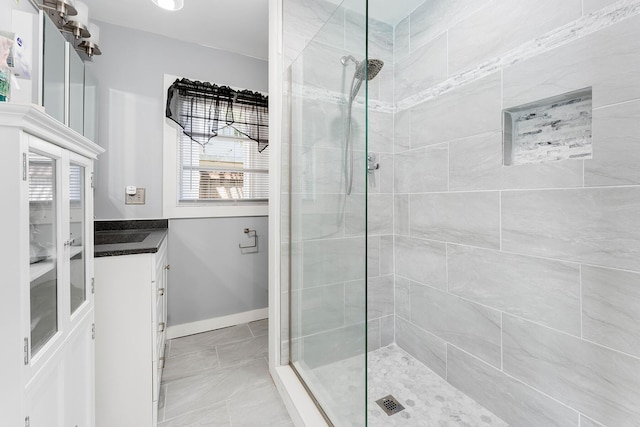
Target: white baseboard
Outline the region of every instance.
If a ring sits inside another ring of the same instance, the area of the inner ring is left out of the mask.
[[[324,418],[290,366],[286,365],[272,368],[271,373],[274,382],[294,424],[297,427],[327,427],[328,425]]]
[[[268,318],[268,308],[254,310],[215,318],[183,324],[171,326],[167,327],[166,339],[172,339],[227,327],[263,319]]]

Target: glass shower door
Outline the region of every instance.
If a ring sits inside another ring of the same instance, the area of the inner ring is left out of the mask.
[[[288,242],[290,287],[289,352],[290,363],[330,422],[337,426],[365,426],[366,419],[366,90],[366,32],[366,0],[360,4],[340,5],[286,72],[288,111],[285,115],[289,133],[284,151],[289,157],[282,162],[289,165],[289,180],[283,193],[288,199],[288,235],[282,240]]]

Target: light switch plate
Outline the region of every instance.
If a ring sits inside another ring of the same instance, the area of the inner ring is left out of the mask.
[[[136,193],[133,195],[128,195],[125,188],[125,204],[128,205],[134,204],[135,205],[141,205],[145,204],[145,188],[138,187]]]

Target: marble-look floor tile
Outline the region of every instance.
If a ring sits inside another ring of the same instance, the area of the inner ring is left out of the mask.
[[[507,315],[503,315],[503,368],[505,372],[595,420],[609,426],[624,427],[637,427],[640,422],[640,359],[632,357],[572,336]]]
[[[447,380],[454,386],[512,425],[519,427],[561,427],[578,426],[578,413],[522,383],[506,375],[502,371],[486,364],[453,346],[449,345],[447,349]]]
[[[253,427],[257,426],[274,427],[293,427],[294,425],[290,418],[286,409],[273,383],[268,383],[249,391],[242,396],[228,400],[228,407],[230,420],[233,427]]]
[[[249,328],[246,324],[242,324],[212,331],[202,333],[174,339],[171,342],[169,356],[171,357],[181,355],[192,352],[200,351],[204,349],[211,348],[219,344],[229,343],[250,338],[253,336]]]
[[[455,388],[401,349],[392,345],[368,354],[368,400],[367,404],[368,426],[375,427],[409,426],[474,427],[508,427],[507,423]],[[394,395],[406,409],[392,416],[387,416],[374,401],[390,394]]]
[[[237,366],[251,361],[263,358],[268,356],[268,336],[264,335],[259,337],[253,338],[243,341],[228,344],[220,345],[216,347],[218,354],[220,366],[221,367]]]
[[[201,410],[209,407],[213,404],[242,395],[260,386],[271,382],[267,364],[264,358],[241,365],[207,372],[174,381],[167,385],[165,409],[165,419],[174,418],[196,410]]]
[[[230,427],[232,426],[227,407],[226,402],[222,401],[220,402],[216,402],[207,407],[183,414],[159,423],[157,427]]]
[[[217,353],[215,348],[209,348],[204,350],[166,358],[162,376],[162,382],[165,383],[201,373],[202,371],[216,369],[219,367]]]
[[[583,338],[640,357],[640,274],[626,271],[607,269],[588,266],[582,266],[582,286],[583,300],[582,304],[583,316]]]
[[[268,335],[268,319],[261,319],[263,320],[252,321],[254,322],[249,322],[248,325],[254,337],[265,336],[263,335]]]

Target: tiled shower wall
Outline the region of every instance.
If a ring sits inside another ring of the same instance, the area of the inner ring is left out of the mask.
[[[514,426],[640,426],[640,150],[640,6],[637,1],[577,0],[557,1],[437,0],[424,3],[395,28],[395,59],[394,176],[395,342],[444,378]],[[593,158],[503,167],[501,110],[587,87],[593,88]],[[370,238],[370,252],[382,254],[387,231],[381,238]],[[370,197],[369,214],[374,216],[387,199]],[[389,270],[373,263],[368,275],[386,277]],[[376,133],[377,120],[372,120],[370,132]],[[377,280],[369,280],[370,295]]]

